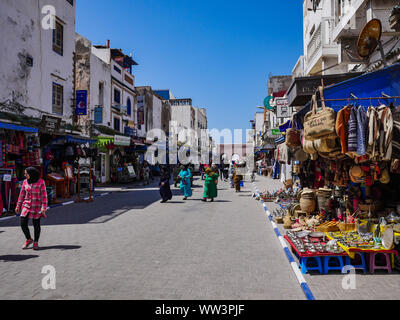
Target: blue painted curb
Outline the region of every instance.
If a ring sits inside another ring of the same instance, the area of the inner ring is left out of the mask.
[[[308,300],[312,301],[316,300],[310,288],[305,280],[301,279],[296,273],[296,276],[298,279],[301,285],[303,292]],[[293,256],[289,250],[287,246],[283,248],[286,255],[291,265],[296,264],[297,269],[299,267],[298,266]],[[275,233],[279,240],[282,236],[277,226],[273,228]],[[260,201],[264,208],[265,212],[267,212],[268,214],[269,209],[264,205],[265,201],[261,200]],[[255,185],[256,184],[253,184],[257,194],[260,198],[260,194]],[[268,215],[268,217],[271,223],[273,222],[272,216]]]

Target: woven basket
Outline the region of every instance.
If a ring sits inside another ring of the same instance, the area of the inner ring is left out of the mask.
[[[339,227],[338,226],[339,223],[337,222],[326,222],[315,228],[316,232],[335,232],[340,231]]]
[[[356,231],[356,225],[354,224],[344,223],[340,223],[339,222],[338,227],[341,232],[349,232]]]
[[[302,211],[305,212],[309,213],[314,212],[314,211],[316,207],[316,200],[314,199],[306,199],[302,197],[300,201],[300,206]]]

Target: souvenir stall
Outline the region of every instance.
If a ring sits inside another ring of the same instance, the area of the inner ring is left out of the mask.
[[[136,175],[133,168],[132,163],[132,158],[126,153],[125,148],[130,147],[131,143],[131,138],[126,136],[122,136],[114,135],[114,142],[115,148],[111,154],[111,181],[114,183],[128,183],[133,181]]]
[[[0,215],[14,215],[14,210],[18,199],[19,191],[24,180],[24,170],[28,167],[35,167],[40,170],[41,163],[40,160],[40,146],[38,136],[38,129],[9,123],[0,122],[0,149],[1,153],[0,160]]]
[[[332,270],[342,270],[345,265],[351,265],[357,269],[373,273],[377,270],[383,269],[389,273],[400,266],[397,258],[400,246],[400,155],[400,64],[382,70],[361,76],[327,88],[320,87],[310,103],[296,115],[286,133],[285,144],[289,151],[288,158],[295,161],[293,180],[294,184],[290,201],[285,214],[274,212],[275,220],[289,230],[285,237],[295,254],[299,257],[300,264],[303,274],[315,269],[322,273],[327,273]]]
[[[78,163],[79,159],[85,158],[96,159],[98,151],[94,144],[96,140],[69,135],[64,136],[44,134],[40,136],[43,153],[43,175],[47,186],[54,188],[53,199],[53,203],[59,203],[58,198],[62,198],[66,199],[77,193],[77,185]]]

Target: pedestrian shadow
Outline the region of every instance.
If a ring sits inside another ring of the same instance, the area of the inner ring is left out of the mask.
[[[81,246],[75,245],[57,245],[57,246],[39,247],[40,252],[41,251],[50,250],[59,250],[63,251],[68,250],[76,250],[81,248]]]
[[[229,203],[233,201],[225,200],[216,200],[213,202],[218,203]]]
[[[38,258],[40,256],[36,255],[2,255],[4,256],[0,256],[0,261],[9,262],[14,262],[23,261],[34,258]]]

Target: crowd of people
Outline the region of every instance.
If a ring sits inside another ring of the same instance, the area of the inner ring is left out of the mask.
[[[21,220],[21,227],[26,239],[23,249],[27,249],[33,246],[34,251],[39,248],[38,244],[41,231],[40,223],[42,218],[46,218],[46,213],[48,206],[48,202],[45,182],[40,177],[40,172],[34,168],[26,168],[25,173],[26,179],[22,186],[15,213],[20,214]],[[206,203],[209,199],[212,203],[218,196],[218,183],[219,179],[230,182],[230,187],[235,189],[235,192],[240,192],[244,177],[243,175],[245,164],[232,162],[230,166],[205,165],[200,165],[200,170],[202,181],[204,181],[204,189],[202,201]],[[193,179],[194,165],[179,165],[172,171],[175,187],[177,187],[178,183],[185,200],[193,196]],[[171,170],[169,166],[159,166],[159,191],[162,199],[161,203],[165,203],[173,199],[173,195],[170,184],[171,178]],[[153,175],[149,165],[145,163],[144,168],[144,185],[150,184],[150,180]],[[32,239],[28,226],[29,219],[32,219],[34,228],[34,238]]]

